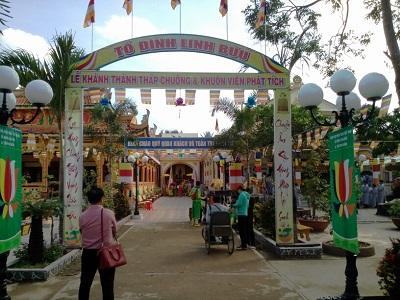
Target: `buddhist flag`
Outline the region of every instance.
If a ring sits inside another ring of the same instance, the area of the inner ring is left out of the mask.
[[[392,96],[392,94],[391,94],[382,98],[381,108],[380,106],[380,108],[378,117],[382,117],[386,115],[388,112]]]
[[[309,145],[311,144],[311,133],[312,132],[308,131],[306,133],[306,144]]]
[[[269,101],[269,99],[268,90],[258,90],[257,95],[257,103],[261,105],[266,105]]]
[[[319,147],[320,144],[320,140],[321,136],[320,132],[320,128],[315,128],[314,133],[314,135],[316,142]]]
[[[195,98],[196,90],[185,90],[185,104],[188,105],[194,105],[195,103]]]
[[[171,6],[173,10],[177,7],[176,6],[181,4],[181,0],[171,0]]]
[[[115,100],[117,103],[121,103],[125,102],[126,98],[126,89],[124,88],[115,88]]]
[[[220,90],[210,90],[210,105],[216,105],[219,101],[220,94]]]
[[[372,141],[370,145],[370,148],[373,149],[374,149],[379,145],[380,141]]]
[[[257,23],[255,24],[255,28],[258,29],[261,25],[265,23],[266,9],[266,5],[265,0],[262,0],[260,6],[259,12],[257,18]]]
[[[368,105],[366,104],[364,104],[361,108],[360,110],[361,116],[364,120],[365,119],[367,115],[368,109]]]
[[[296,147],[301,148],[302,146],[302,134],[298,134],[298,146]]]
[[[176,90],[168,89],[166,89],[166,104],[169,105],[175,105],[176,103]]]
[[[151,89],[140,89],[141,98],[141,102],[144,104],[151,104]]]
[[[323,139],[327,133],[329,128],[328,126],[323,126],[322,128],[321,135],[321,139]]]
[[[244,90],[234,90],[234,100],[235,104],[242,105],[244,102]]]
[[[357,141],[355,141],[354,144],[354,154],[356,154],[358,152],[360,148],[361,142]]]
[[[127,15],[129,15],[132,11],[132,1],[134,0],[125,0],[123,6],[123,7],[126,11]]]
[[[228,0],[221,0],[220,3],[219,11],[221,14],[223,18],[227,13],[228,11]]]
[[[219,129],[218,119],[216,119],[215,130],[217,132],[221,131]]]
[[[87,10],[85,17],[84,23],[83,27],[86,28],[92,25],[92,23],[95,23],[95,13],[94,4],[94,0],[89,0],[89,2]]]
[[[27,143],[27,147],[28,149],[35,150],[36,146],[36,141],[35,134],[33,133],[28,133]]]
[[[397,155],[400,155],[400,142],[398,145],[397,151]]]

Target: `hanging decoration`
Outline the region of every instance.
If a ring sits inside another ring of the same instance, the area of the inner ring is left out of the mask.
[[[183,98],[180,97],[176,99],[175,106],[186,106],[186,104],[184,102]]]
[[[247,102],[244,103],[245,106],[249,108],[254,107],[257,105],[256,101],[254,97],[250,96],[249,98],[248,96]]]

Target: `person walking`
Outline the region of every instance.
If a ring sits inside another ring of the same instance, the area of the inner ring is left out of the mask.
[[[236,213],[238,220],[238,228],[241,242],[240,246],[235,249],[240,250],[246,250],[247,248],[247,243],[246,226],[248,210],[250,195],[248,192],[246,192],[243,186],[239,186],[237,190],[239,194],[239,196],[236,202],[237,203],[232,204],[232,208],[236,208]]]
[[[369,207],[374,208],[378,207],[377,206],[377,199],[378,193],[377,188],[375,184],[373,184],[372,187],[369,192]]]
[[[377,204],[384,203],[385,201],[385,187],[382,179],[381,181],[380,179],[379,184],[377,188]]]
[[[114,213],[108,209],[104,209],[102,205],[103,203],[102,199],[105,193],[101,188],[93,187],[87,192],[87,197],[90,204],[89,208],[84,211],[79,218],[79,222],[82,240],[81,274],[78,300],[88,300],[92,283],[95,275],[98,269],[99,261],[98,252],[102,245],[102,231],[104,238],[104,246],[113,243],[116,232],[117,225]],[[114,288],[115,268],[112,269],[99,270],[101,286],[102,288],[103,300],[114,300]],[[103,214],[103,228],[101,228],[101,214]]]
[[[370,187],[368,186],[367,181],[364,181],[362,187],[361,185],[361,189],[362,195],[361,202],[364,208],[367,208],[369,205],[369,191]]]
[[[250,195],[249,202],[248,211],[246,221],[246,236],[247,244],[250,249],[255,249],[255,235],[253,225],[253,212],[255,200],[253,196],[252,198]]]
[[[189,195],[192,199],[192,204],[191,217],[192,217],[191,221],[191,225],[196,227],[200,226],[199,221],[201,217],[201,202],[203,198],[201,197],[200,182],[201,181],[196,181],[196,186],[193,187],[189,193]],[[191,196],[194,195],[193,197]]]
[[[299,183],[295,183],[294,191],[297,207],[298,208],[302,207],[301,206],[300,196],[301,190],[299,185],[297,184]]]

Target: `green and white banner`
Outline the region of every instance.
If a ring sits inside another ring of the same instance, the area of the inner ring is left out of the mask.
[[[8,251],[19,246],[21,242],[21,222],[22,200],[21,171],[22,145],[22,134],[20,130],[4,126],[0,126],[0,206],[0,253]]]
[[[357,254],[359,253],[357,222],[356,194],[354,152],[354,144],[353,127],[349,126],[329,134],[330,172],[330,183],[332,206],[332,215],[333,241],[336,246]]]

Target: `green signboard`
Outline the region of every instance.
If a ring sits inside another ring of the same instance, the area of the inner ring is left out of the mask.
[[[8,251],[19,246],[21,241],[21,217],[22,201],[21,172],[22,144],[22,134],[20,130],[4,126],[0,126],[0,206],[0,253]]]
[[[354,144],[353,127],[350,126],[331,133],[330,132],[329,139],[330,167],[330,183],[332,206],[332,215],[333,241],[335,245],[341,248],[357,254],[359,253],[357,230],[357,219],[355,174],[354,151]]]

